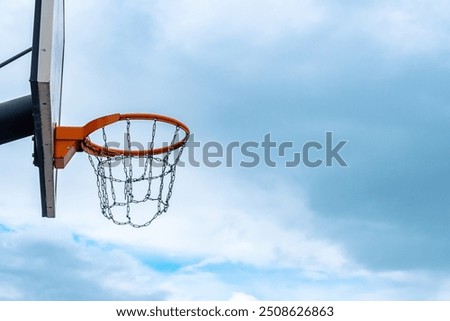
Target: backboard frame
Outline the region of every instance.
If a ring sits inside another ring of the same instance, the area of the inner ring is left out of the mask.
[[[64,54],[65,31],[64,22],[64,0],[35,0],[35,8],[30,83],[31,87],[33,106],[34,132],[34,163],[39,169],[42,212],[42,216],[51,218],[55,217],[56,173],[54,166],[54,127],[60,124]]]

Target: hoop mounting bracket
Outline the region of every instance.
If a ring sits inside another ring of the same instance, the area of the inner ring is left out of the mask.
[[[82,141],[90,134],[96,130],[120,120],[121,116],[120,114],[112,114],[94,120],[81,127],[67,126],[56,126],[55,131],[54,165],[55,168],[61,169],[65,167],[71,159],[75,153],[83,151],[81,147]]]

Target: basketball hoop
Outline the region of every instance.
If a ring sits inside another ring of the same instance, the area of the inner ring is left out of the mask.
[[[121,225],[130,225],[137,228],[147,226],[156,218],[167,211],[174,184],[177,165],[190,134],[188,127],[176,119],[156,114],[114,114],[95,119],[83,127],[56,127],[55,158],[55,167],[60,168],[64,167],[76,151],[82,151],[86,152],[96,175],[99,201],[102,214],[116,224]],[[121,122],[125,124],[125,129],[114,128],[124,135],[124,148],[120,149],[111,146],[119,142],[108,140],[107,126]],[[141,138],[136,149],[136,142],[132,141],[134,127],[138,128],[138,123],[143,121],[151,125],[144,132],[147,138]],[[132,208],[146,202],[155,204],[152,212],[148,211],[133,213]],[[95,142],[91,139],[90,135],[101,130],[101,143]],[[161,127],[165,127],[165,137],[162,138]],[[149,148],[142,148],[145,139]],[[180,131],[184,133],[180,139]]]

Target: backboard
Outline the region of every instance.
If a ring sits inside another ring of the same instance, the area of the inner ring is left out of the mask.
[[[55,217],[56,172],[53,159],[54,149],[54,127],[60,123],[62,81],[64,57],[64,0],[36,0],[35,4],[31,72],[30,80],[33,104],[34,134],[34,164],[39,168],[40,186],[43,217]]]

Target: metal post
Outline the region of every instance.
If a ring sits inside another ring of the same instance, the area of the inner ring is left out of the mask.
[[[2,68],[12,62],[20,58],[26,54],[32,51],[32,49],[31,47],[27,49],[16,55],[5,61],[1,63],[0,64],[0,68]]]
[[[32,112],[33,106],[31,95],[30,96],[26,96],[5,102],[0,103],[0,144],[8,143],[20,139],[30,136],[34,134],[34,125]]]

